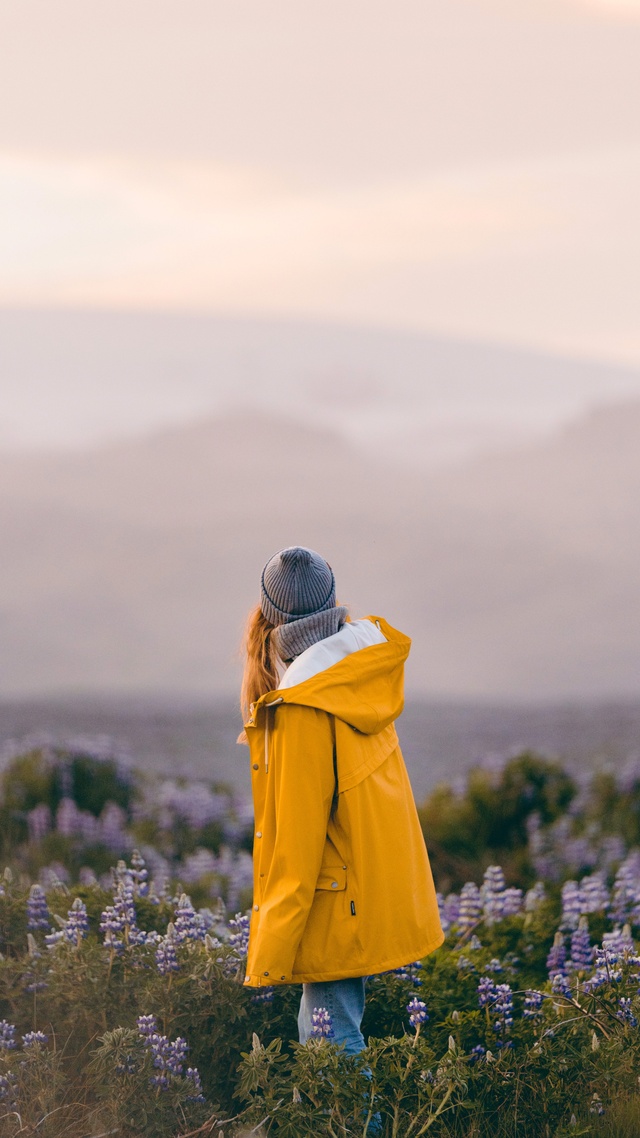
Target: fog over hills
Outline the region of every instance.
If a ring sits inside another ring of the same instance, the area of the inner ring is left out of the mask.
[[[406,465],[427,469],[481,452],[515,444],[549,431],[596,403],[640,396],[640,370],[601,361],[568,358],[495,344],[362,325],[189,313],[0,308],[0,447],[50,449],[103,443],[127,435],[133,438],[180,423],[189,425],[237,407],[260,416],[294,418],[332,430],[378,457],[381,451]]]
[[[637,696],[640,688],[640,526],[640,401],[593,411],[547,439],[524,448],[426,474],[390,462],[383,446],[367,455],[329,427],[317,429],[276,413],[231,413],[83,453],[4,456],[0,462],[0,523],[3,536],[0,690],[3,696],[50,692],[229,693],[238,681],[237,645],[245,612],[256,599],[256,585],[263,562],[279,547],[296,542],[320,549],[334,565],[341,599],[355,615],[381,612],[415,639],[407,675],[409,688],[435,697],[545,699]]]

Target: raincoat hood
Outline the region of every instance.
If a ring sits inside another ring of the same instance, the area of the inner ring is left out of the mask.
[[[366,619],[377,625],[386,640],[351,652],[342,659],[300,683],[267,693],[252,708],[252,720],[256,723],[262,709],[282,703],[306,706],[326,711],[356,731],[368,736],[380,734],[401,714],[404,706],[404,663],[408,656],[411,643],[410,638],[392,627],[382,617],[370,616]]]

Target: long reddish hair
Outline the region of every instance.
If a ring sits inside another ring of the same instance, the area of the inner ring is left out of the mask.
[[[261,696],[277,687],[279,681],[277,652],[270,639],[274,626],[263,614],[259,604],[250,613],[246,625],[243,644],[243,653],[245,658],[240,697],[241,711],[245,722],[249,716],[251,704],[257,701]],[[246,742],[246,736],[243,731],[239,739]]]

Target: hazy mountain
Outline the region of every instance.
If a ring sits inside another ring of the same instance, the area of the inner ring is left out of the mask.
[[[408,679],[410,687],[435,695],[493,698],[550,698],[633,695],[640,689],[639,576],[640,402],[593,412],[566,430],[529,449],[475,461],[429,477],[388,464],[383,445],[376,458],[364,456],[337,434],[264,413],[227,416],[81,454],[4,457],[0,463],[0,521],[3,538],[0,691],[5,694],[78,690],[228,692],[237,681],[237,646],[245,610],[255,601],[259,570],[273,550],[296,541],[322,550],[335,567],[341,597],[355,613],[380,612],[414,636]]]
[[[605,362],[567,358],[505,346],[374,327],[299,320],[242,318],[189,313],[0,309],[0,440],[8,446],[56,449],[101,444],[126,435],[135,437],[173,425],[194,423],[236,407],[259,416],[293,418],[332,430],[377,457],[381,449],[402,464],[427,468],[534,438],[579,414],[591,404],[640,396],[640,370]]]

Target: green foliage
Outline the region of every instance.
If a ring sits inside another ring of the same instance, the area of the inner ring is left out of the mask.
[[[5,840],[14,867],[0,881],[0,1019],[16,1026],[15,1044],[0,1045],[0,1138],[93,1138],[108,1134],[125,1138],[276,1138],[423,1138],[576,1138],[635,1138],[640,1132],[640,1034],[639,957],[619,948],[614,968],[589,992],[583,971],[571,974],[571,988],[553,992],[547,976],[547,957],[559,923],[562,867],[542,895],[514,914],[473,918],[473,928],[452,920],[445,945],[422,962],[368,979],[363,1031],[369,1046],[352,1058],[327,1039],[297,1043],[298,986],[253,991],[243,986],[244,962],[219,903],[207,917],[209,933],[194,919],[193,931],[176,938],[178,900],[169,889],[156,895],[141,872],[120,863],[112,875],[116,893],[103,885],[51,886],[46,897],[55,938],[26,921],[30,876],[51,861],[76,871],[82,864],[105,876],[114,855],[55,829],[29,842],[25,815],[39,804],[54,810],[63,795],[97,817],[109,801],[129,812],[139,783],[108,758],[48,748],[16,758],[3,775],[0,808]],[[420,811],[438,884],[443,891],[473,878],[478,883],[487,864],[503,863],[509,884],[528,886],[534,878],[528,831],[531,821],[565,835],[622,834],[629,843],[640,840],[640,782],[623,785],[603,771],[580,789],[559,765],[526,753],[506,763],[499,773],[473,768],[463,794],[438,786]],[[167,857],[219,847],[226,819],[190,826],[177,810],[168,827],[160,822],[158,813],[129,820],[131,828]],[[187,1040],[189,1058],[174,1071],[159,1067],[137,1019],[152,1016],[166,1041]],[[495,1003],[480,1004],[478,985],[486,981],[507,986],[511,1021],[496,1019]],[[125,881],[134,912],[110,942],[103,915],[120,899]],[[606,897],[623,904],[636,933],[640,927],[640,887],[624,902],[612,887],[616,858],[607,863]],[[192,901],[210,907],[217,869],[207,868],[192,888]],[[587,910],[592,944],[613,926],[606,900],[595,913]],[[86,906],[86,930],[65,936],[65,922],[76,897]],[[412,1028],[406,1004],[415,996],[427,1004],[428,1021]],[[158,968],[158,942],[175,949],[175,967]],[[205,1099],[203,1103],[186,1064],[199,1068]],[[540,1008],[530,1014],[526,992],[542,992]],[[22,1045],[27,1032],[43,1032],[48,1040]]]
[[[49,909],[63,921],[76,894],[86,903],[89,935],[45,948],[43,931],[26,936],[26,886],[7,876],[0,899],[0,920],[4,938],[4,957],[0,962],[0,1017],[17,1026],[16,1039],[30,1031],[44,1031],[49,1042],[0,1053],[0,1138],[29,1134],[73,1138],[112,1133],[131,1138],[178,1138],[183,1135],[281,1135],[286,1138],[366,1136],[366,1127],[380,1122],[382,1138],[525,1138],[632,1135],[640,1049],[639,1028],[617,1015],[622,994],[639,1014],[635,957],[622,962],[619,980],[592,993],[551,997],[544,964],[558,920],[557,904],[547,900],[528,913],[477,926],[476,936],[449,937],[444,947],[411,969],[368,978],[364,1029],[369,1047],[352,1058],[326,1039],[295,1043],[298,987],[277,987],[265,1001],[243,986],[243,963],[229,945],[211,937],[177,944],[178,972],[159,974],[153,942],[128,941],[120,951],[105,945],[99,927],[101,912],[114,898],[96,886],[49,892]],[[165,1088],[153,1084],[158,1072],[136,1022],[150,1014],[168,1039],[186,1038],[190,1063],[200,1070],[207,1102],[195,1102],[194,1085],[183,1072],[169,1078]],[[489,1009],[478,1006],[479,978],[490,975],[513,988],[513,1023],[501,1049]],[[163,932],[174,915],[172,904],[135,896],[137,927]],[[415,993],[428,1005],[429,1022],[411,1029],[406,1005]],[[531,987],[548,994],[538,1017],[523,1018],[525,990]],[[592,1102],[603,1103],[604,1117],[590,1113]]]
[[[88,811],[97,817],[108,802],[113,802],[128,811],[131,806],[135,791],[132,778],[114,758],[98,758],[80,753],[72,756],[66,767],[58,766],[56,773],[56,790],[61,798],[66,775],[69,784],[67,794],[73,798],[79,808]]]
[[[484,870],[490,864],[502,864],[508,882],[529,885],[533,883],[535,875],[527,854],[527,818],[536,813],[546,826],[562,815],[576,794],[577,786],[560,764],[526,752],[507,762],[499,773],[492,773],[480,767],[470,769],[464,793],[458,794],[446,783],[438,785],[418,811],[427,842],[435,876],[443,893],[459,888],[468,880],[480,881]]]
[[[600,770],[593,774],[590,785],[590,792],[583,811],[581,820],[584,830],[594,824],[601,826],[604,833],[620,835],[629,846],[640,845],[640,780],[634,778],[629,785],[620,786],[614,772],[609,770]]]

